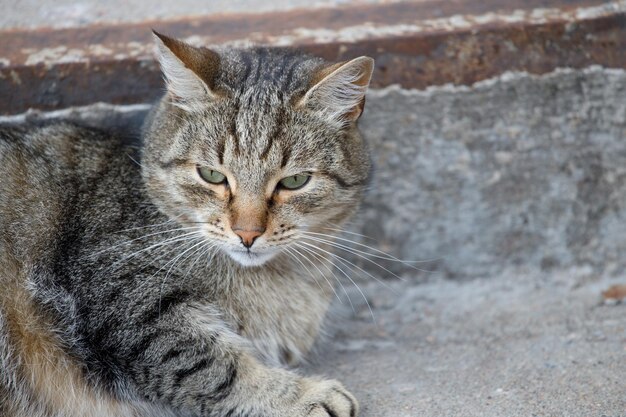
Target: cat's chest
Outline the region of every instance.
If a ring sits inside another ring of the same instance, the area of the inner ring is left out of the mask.
[[[271,362],[292,365],[298,363],[310,349],[314,342],[329,304],[330,288],[323,288],[297,276],[278,279],[271,276],[256,276],[251,279],[243,279],[235,285],[230,286],[228,293],[223,295],[219,304],[229,318],[234,329],[241,335],[250,340],[262,356]]]

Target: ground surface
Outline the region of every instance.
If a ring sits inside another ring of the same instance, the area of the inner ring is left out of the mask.
[[[461,282],[438,280],[422,285],[398,282],[390,283],[388,288],[375,282],[362,287],[372,307],[375,323],[360,293],[353,289],[349,291],[356,313],[352,312],[348,302],[336,303],[335,314],[330,317],[335,335],[320,348],[320,353],[310,371],[340,379],[360,399],[364,417],[421,417],[538,416],[626,417],[626,303],[610,305],[601,302],[601,292],[615,281],[597,278],[588,270],[580,269],[547,275],[532,275],[520,270],[506,272],[497,277]]]

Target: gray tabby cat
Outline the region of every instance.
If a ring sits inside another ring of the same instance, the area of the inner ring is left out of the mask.
[[[169,90],[147,118],[139,156],[122,139],[94,130],[63,123],[30,129],[6,128],[0,131],[0,413],[3,417],[167,416],[272,417],[355,417],[359,411],[355,398],[337,381],[300,376],[282,366],[296,364],[311,347],[331,299],[329,246],[311,237],[346,219],[355,209],[368,176],[369,158],[356,127],[373,67],[373,59],[363,57],[335,65],[303,54],[265,49],[211,51],[156,34],[160,62]]]

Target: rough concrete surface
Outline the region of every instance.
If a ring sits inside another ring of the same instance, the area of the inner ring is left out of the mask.
[[[440,258],[415,266],[437,271],[429,274],[378,258],[369,258],[404,277],[404,281],[387,279],[390,273],[368,261],[350,258],[384,281],[379,282],[356,268],[351,275],[365,294],[346,281],[348,295],[337,301],[329,318],[329,339],[319,343],[319,353],[305,371],[324,374],[341,380],[362,400],[363,417],[534,416],[626,417],[626,303],[604,304],[599,294],[613,283],[625,283],[626,218],[626,71],[597,68],[582,70],[561,70],[546,76],[510,74],[469,87],[437,87],[422,92],[394,87],[370,92],[361,125],[370,143],[376,170],[363,208],[352,228],[376,239],[360,241],[404,259]],[[64,117],[135,132],[148,106],[116,107],[103,105],[51,114],[29,113],[27,120]],[[19,122],[23,117],[1,118]]]
[[[308,8],[337,6],[349,4],[361,4],[389,2],[389,0],[277,0],[270,1],[252,0],[217,0],[205,1],[201,0],[153,1],[142,1],[110,0],[105,2],[96,0],[0,0],[0,6],[10,7],[11,12],[0,15],[0,29],[50,27],[58,28],[84,26],[92,24],[129,22],[135,21],[167,19],[212,14],[266,12],[304,7]]]
[[[329,318],[335,334],[324,344],[309,371],[342,380],[361,402],[364,417],[626,417],[626,304],[609,305],[600,303],[600,292],[611,284],[611,280],[598,278],[588,268],[534,275],[522,270],[511,270],[492,278],[461,281],[438,280],[420,285],[410,282],[387,283],[388,289],[375,282],[361,286],[372,308],[374,320],[361,294],[353,288],[349,292],[356,313],[344,298]]]
[[[495,276],[501,268],[522,265],[546,271],[581,265],[591,265],[595,271],[620,274],[626,265],[626,116],[626,71],[595,68],[584,70],[561,70],[547,76],[512,74],[476,84],[473,88],[457,87],[434,88],[426,91],[410,91],[393,88],[373,92],[368,100],[362,126],[371,144],[376,171],[362,216],[364,234],[378,239],[397,256],[406,259],[442,258],[438,267],[450,277]]]

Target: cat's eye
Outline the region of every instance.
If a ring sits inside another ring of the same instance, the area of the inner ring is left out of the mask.
[[[280,187],[290,190],[295,190],[300,188],[307,184],[311,177],[310,175],[306,174],[299,174],[291,176],[282,179],[279,183]]]
[[[198,172],[202,179],[207,182],[213,184],[222,184],[226,182],[226,178],[225,175],[218,171],[205,167],[198,167]]]

